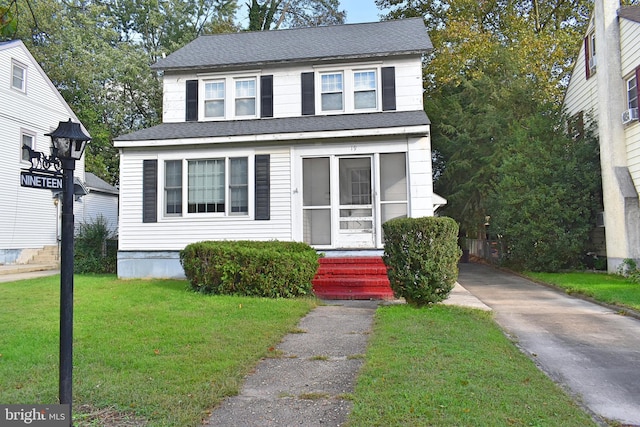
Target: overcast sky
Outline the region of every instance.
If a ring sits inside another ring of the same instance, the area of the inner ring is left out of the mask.
[[[340,3],[341,8],[347,11],[346,23],[376,22],[380,21],[379,15],[380,11],[375,4],[375,0],[341,0]]]

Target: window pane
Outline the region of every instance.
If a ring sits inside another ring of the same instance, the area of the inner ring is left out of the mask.
[[[224,117],[224,100],[217,100],[215,101],[205,101],[205,117]]]
[[[303,206],[330,206],[330,177],[329,158],[308,158],[303,160]]]
[[[242,80],[236,81],[236,97],[240,98],[245,97],[255,97],[256,93],[256,81],[252,79],[253,80]]]
[[[34,147],[34,142],[33,144],[34,139],[32,135],[22,134],[21,143],[22,159],[22,160],[26,161],[30,161],[30,157],[29,152],[27,149],[22,148],[25,145],[33,149]]]
[[[629,109],[638,107],[637,90],[637,82],[635,77],[633,77],[627,81],[627,91],[628,107]]]
[[[407,189],[406,166],[406,155],[403,153],[393,153],[389,154],[380,154],[380,179],[381,201],[407,201]]]
[[[174,161],[165,161],[165,213],[168,215],[180,215],[182,212],[182,160],[176,160]]]
[[[205,84],[205,99],[222,99],[225,97],[224,82],[209,82]]]
[[[236,116],[254,116],[256,111],[255,104],[255,98],[251,98],[247,99],[236,99],[235,103],[236,107]]]
[[[188,166],[188,211],[192,213],[225,212],[225,197],[224,193],[225,183],[224,159],[214,159],[212,160],[203,160],[189,161]]]
[[[305,243],[312,245],[331,245],[331,209],[306,209],[303,213],[303,239]]]
[[[343,88],[342,75],[340,72],[335,74],[325,74],[321,76],[322,92],[342,92]]]
[[[355,109],[371,109],[376,108],[376,91],[363,91],[361,92],[356,92],[354,95],[354,105]]]
[[[333,93],[329,94],[322,94],[322,111],[343,110],[342,103],[342,93]]]
[[[230,175],[229,179],[230,183],[230,205],[231,213],[240,214],[248,214],[248,158],[232,158],[230,161]]]
[[[360,72],[354,73],[354,90],[358,91],[375,90],[376,86],[376,79],[374,71],[368,71],[366,72]]]

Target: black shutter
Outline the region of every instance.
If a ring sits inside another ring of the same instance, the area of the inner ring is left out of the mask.
[[[395,67],[384,67],[381,69],[382,89],[382,107],[383,111],[391,111],[396,110],[396,101],[395,78]]]
[[[153,223],[157,222],[157,160],[143,160],[143,192],[142,196],[143,206],[143,223]]]
[[[270,220],[270,155],[255,155],[255,220]]]
[[[261,90],[261,117],[273,117],[273,75],[265,75],[261,76],[261,80],[260,84]]]
[[[186,80],[186,121],[198,121],[198,80]]]
[[[315,115],[315,102],[314,79],[314,72],[301,73],[302,102],[302,115]]]

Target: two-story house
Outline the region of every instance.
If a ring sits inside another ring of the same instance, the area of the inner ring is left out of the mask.
[[[0,232],[0,264],[20,264],[35,261],[51,263],[57,258],[60,227],[61,202],[51,190],[21,187],[20,171],[31,167],[29,152],[22,147],[26,145],[33,150],[50,154],[51,138],[45,135],[56,129],[60,122],[69,120],[78,121],[76,116],[21,40],[0,42]],[[76,162],[75,177],[82,181],[84,177],[84,158]],[[76,214],[82,216],[82,205],[77,203],[73,206]]]
[[[384,246],[381,225],[391,218],[431,216],[443,199],[433,194],[429,120],[423,109],[422,57],[433,48],[421,18],[394,21],[260,32],[248,32],[202,36],[152,66],[163,75],[163,124],[119,137],[114,142],[121,152],[120,221],[118,268],[119,277],[185,277],[179,262],[179,251],[191,242],[206,240],[270,240],[303,241],[324,252],[339,250],[379,250]]]
[[[620,8],[619,0],[595,0],[592,17],[586,33],[565,95],[564,106],[578,135],[582,126],[590,122],[596,126],[599,139],[602,175],[604,214],[601,225],[604,229],[608,270],[615,273],[625,259],[640,260],[640,205],[638,195],[640,191],[640,127],[638,110],[640,67],[640,6],[628,6]]]

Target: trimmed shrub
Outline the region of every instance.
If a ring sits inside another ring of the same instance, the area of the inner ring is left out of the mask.
[[[194,291],[210,294],[238,295],[275,298],[285,297],[285,298],[309,295],[312,291],[311,281],[317,272],[319,255],[306,243],[273,241],[205,241],[188,245],[180,254],[180,261]]]
[[[399,218],[388,221],[383,224],[385,243],[383,260],[388,268],[388,276],[391,287],[396,297],[403,297],[410,304],[414,306],[422,306],[440,302],[446,298],[456,282],[458,274],[458,262],[461,255],[461,251],[457,243],[458,225],[453,219],[446,217],[423,217],[421,218]]]
[[[116,273],[117,257],[117,242],[112,233],[107,220],[104,216],[100,215],[90,221],[79,224],[74,240],[74,271],[77,273],[85,273],[112,274]]]

